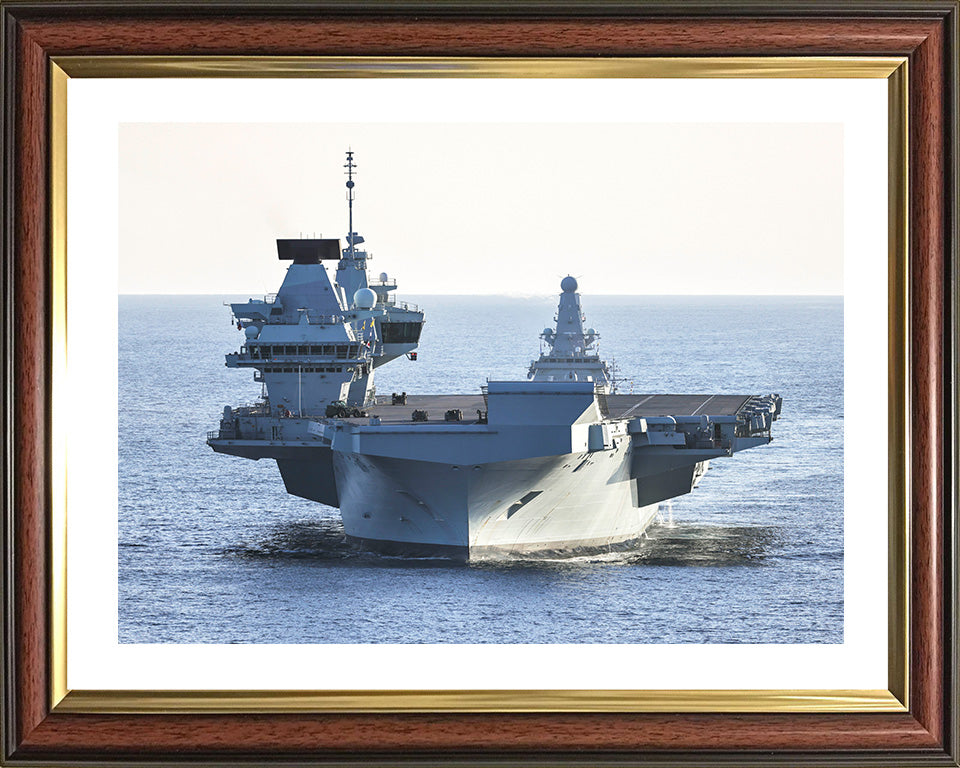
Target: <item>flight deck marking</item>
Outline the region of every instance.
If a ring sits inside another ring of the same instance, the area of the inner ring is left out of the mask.
[[[697,415],[700,410],[718,395],[712,395],[706,399],[698,408],[693,411],[691,415]]]
[[[651,394],[646,397],[634,405],[622,414],[619,418],[625,418],[636,409],[651,399],[656,396]]]

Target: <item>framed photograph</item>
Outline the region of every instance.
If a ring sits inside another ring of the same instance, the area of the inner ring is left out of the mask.
[[[4,2],[5,342],[4,761],[11,764],[96,763],[644,763],[958,763],[956,608],[956,3],[861,5],[600,6],[73,4]]]

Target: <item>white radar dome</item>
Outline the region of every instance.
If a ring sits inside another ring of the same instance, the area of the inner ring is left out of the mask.
[[[251,340],[257,338],[259,334],[259,328],[255,325],[248,325],[244,330],[246,338]]]
[[[377,300],[377,296],[375,292],[368,288],[361,288],[355,292],[353,299],[356,307],[360,309],[372,309],[375,305]]]
[[[381,272],[379,276],[380,280],[382,283],[386,283],[388,279],[388,274],[385,272]]]
[[[572,293],[576,291],[578,287],[578,284],[575,278],[569,275],[562,279],[561,284],[561,290],[566,293]]]

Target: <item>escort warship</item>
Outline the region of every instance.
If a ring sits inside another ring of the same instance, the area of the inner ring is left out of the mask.
[[[576,279],[563,277],[555,327],[543,329],[540,356],[530,364],[526,381],[489,381],[474,394],[377,396],[373,376],[380,365],[405,355],[414,359],[425,316],[420,309],[394,299],[395,281],[367,277],[369,255],[357,248],[364,240],[353,231],[354,165],[352,152],[347,153],[349,229],[344,250],[336,239],[277,240],[279,259],[293,261],[276,296],[229,305],[246,341],[238,352],[226,355],[227,367],[251,368],[262,387],[262,399],[253,406],[225,407],[218,431],[209,433],[207,442],[216,452],[248,458],[276,460],[288,493],[340,509],[346,536],[367,549],[398,555],[438,555],[464,560],[522,556],[565,556],[634,547],[656,517],[661,503],[694,490],[713,459],[771,442],[771,424],[781,415],[781,396],[617,394],[611,368],[598,356],[599,333],[585,326]],[[323,261],[337,259],[336,278],[331,282]]]

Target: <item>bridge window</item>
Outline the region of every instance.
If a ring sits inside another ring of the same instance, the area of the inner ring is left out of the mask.
[[[322,353],[322,347],[317,345],[309,347],[309,354],[312,356],[320,356]]]
[[[415,343],[419,340],[422,328],[422,323],[418,322],[382,322],[381,327],[382,339],[384,343]]]

